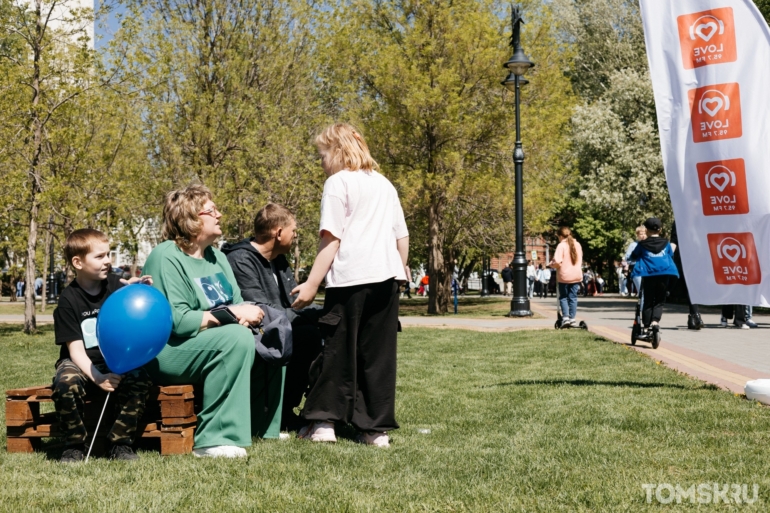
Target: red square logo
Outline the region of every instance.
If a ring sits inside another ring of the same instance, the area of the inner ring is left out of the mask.
[[[677,20],[684,69],[691,69],[707,65],[733,62],[737,60],[737,55],[735,31],[732,8],[727,7],[679,16]]]
[[[743,214],[749,213],[749,208],[744,159],[730,159],[721,161],[698,163],[697,166],[702,202],[704,216]]]
[[[706,142],[725,139],[738,138],[742,136],[742,126],[740,96],[740,89],[738,83],[729,83],[702,87],[688,91],[691,111],[693,136],[694,143]]]
[[[761,284],[761,271],[752,232],[736,233],[707,234],[716,284],[729,285],[739,284],[744,285]]]

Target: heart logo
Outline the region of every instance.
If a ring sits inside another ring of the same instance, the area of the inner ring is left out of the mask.
[[[713,98],[702,98],[701,103],[702,108],[709,116],[713,117],[721,110],[724,105],[724,103],[722,99],[718,97]],[[709,105],[714,104],[717,106],[714,108],[710,108]]]
[[[716,34],[718,30],[718,26],[715,22],[711,21],[711,22],[700,24],[696,27],[694,32],[703,40],[707,42]],[[708,31],[708,33],[705,32]]]
[[[740,246],[736,245],[723,245],[721,248],[722,254],[732,262],[735,263],[741,255],[741,250]]]
[[[720,191],[718,192],[723,192],[724,190],[730,182],[730,177],[725,171],[720,173],[712,173],[709,179],[710,183]]]

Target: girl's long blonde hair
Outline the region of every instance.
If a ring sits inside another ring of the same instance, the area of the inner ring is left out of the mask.
[[[332,174],[344,169],[352,171],[362,170],[366,171],[379,170],[379,165],[371,156],[368,146],[359,130],[347,123],[336,123],[327,127],[317,135],[314,142],[319,151],[327,154]]]

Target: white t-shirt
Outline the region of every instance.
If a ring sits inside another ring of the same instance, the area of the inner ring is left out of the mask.
[[[326,288],[350,286],[371,283],[378,283],[394,277],[398,280],[406,280],[405,270],[396,246],[397,240],[408,236],[408,230],[396,189],[385,177],[375,171],[353,171],[343,170],[329,177],[325,182],[321,205],[320,231],[328,231],[340,240],[340,247],[326,276]]]

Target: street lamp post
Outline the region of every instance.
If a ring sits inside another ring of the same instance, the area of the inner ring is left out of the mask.
[[[522,21],[521,12],[518,7],[512,6],[511,22],[512,26],[511,46],[513,50],[513,55],[503,66],[509,70],[509,75],[501,84],[515,93],[515,109],[516,139],[513,157],[515,168],[515,227],[516,231],[515,248],[513,263],[513,296],[508,317],[523,317],[532,315],[526,289],[526,258],[524,252],[523,213],[523,171],[524,153],[522,148],[520,128],[520,86],[523,80],[521,77],[534,65],[526,56],[521,46],[520,35]]]
[[[481,291],[480,296],[484,297],[491,295],[488,289],[488,281],[487,274],[488,276],[487,256],[482,257],[481,287]]]

